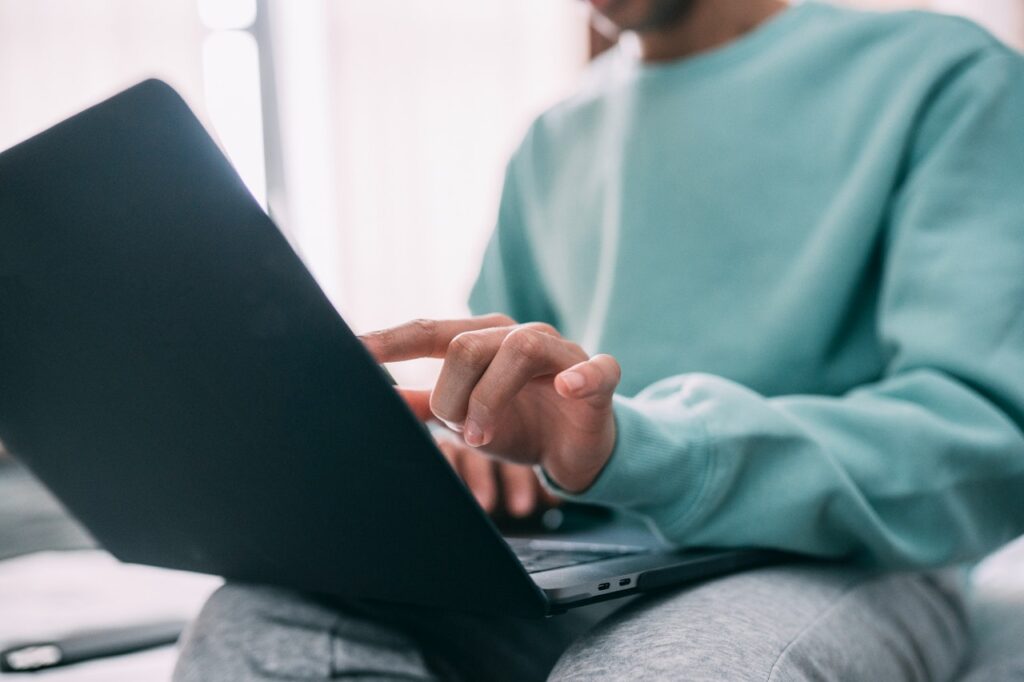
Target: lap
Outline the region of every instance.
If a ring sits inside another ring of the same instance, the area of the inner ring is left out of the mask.
[[[868,680],[951,680],[965,659],[968,645],[967,627],[956,583],[949,575],[933,573],[900,573],[878,574],[860,570],[808,565],[771,568],[728,576],[696,587],[638,600],[594,627],[569,647],[551,675],[554,680],[600,679],[783,680],[863,679]]]
[[[182,651],[174,678],[176,682],[196,682],[214,679],[243,679],[253,681],[355,679],[394,680],[543,680],[567,646],[614,608],[612,604],[581,608],[563,616],[540,620],[486,616],[359,602],[333,602],[278,588],[228,583],[213,595],[183,639]]]
[[[770,568],[729,576],[688,588],[575,610],[569,614],[539,621],[466,615],[407,608],[328,603],[280,589],[228,585],[212,598],[187,637],[175,679],[181,682],[204,679],[299,680],[344,679],[543,679],[553,667],[552,679],[720,679],[793,680],[816,679],[950,679],[966,652],[966,631],[957,593],[932,574],[874,574],[857,570],[811,565]]]

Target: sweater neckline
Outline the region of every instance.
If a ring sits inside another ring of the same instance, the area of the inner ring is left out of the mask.
[[[747,60],[773,44],[802,24],[818,3],[811,0],[807,0],[793,5],[785,9],[742,36],[723,45],[695,55],[665,62],[644,63],[637,54],[628,54],[621,46],[617,48],[627,71],[644,80],[671,77],[692,77],[715,72],[730,65]]]

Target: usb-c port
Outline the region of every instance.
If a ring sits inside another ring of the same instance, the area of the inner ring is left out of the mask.
[[[598,591],[602,591],[606,590],[610,588],[610,583],[606,582],[598,585]]]
[[[626,586],[630,585],[632,581],[631,580],[630,578],[623,578],[618,581],[618,585],[621,586]]]

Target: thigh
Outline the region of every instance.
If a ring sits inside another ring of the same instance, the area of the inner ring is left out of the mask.
[[[555,663],[571,643],[608,616],[630,602],[627,598],[574,609],[564,614],[544,619],[528,619],[455,613],[405,607],[356,605],[350,606],[370,615],[376,622],[388,624],[409,635],[425,654],[433,669],[441,672],[442,679],[530,682],[546,680]]]
[[[212,596],[185,636],[174,680],[180,682],[239,679],[254,681],[360,679],[387,680],[544,680],[567,645],[617,607],[612,603],[579,609],[565,615],[542,620],[482,616],[359,602],[333,602],[278,588],[228,584]]]
[[[325,680],[374,674],[378,679],[429,680],[436,679],[413,641],[401,632],[369,619],[346,615],[306,595],[278,588],[229,583],[213,594],[182,638],[180,654],[173,678],[175,682],[204,682],[210,680],[247,680],[253,682],[267,682],[279,680]]]
[[[968,635],[956,581],[941,573],[877,573],[833,567],[807,565],[770,568],[733,575],[683,590],[639,599],[592,629],[566,650],[553,671],[552,680],[684,679],[695,680],[949,680],[955,675],[966,655]]]

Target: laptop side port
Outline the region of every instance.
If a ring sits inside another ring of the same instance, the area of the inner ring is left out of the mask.
[[[627,586],[631,584],[633,579],[629,578],[623,578],[618,581],[618,585],[621,587]]]
[[[610,588],[610,583],[606,582],[598,584],[598,591],[602,591],[606,590]]]

